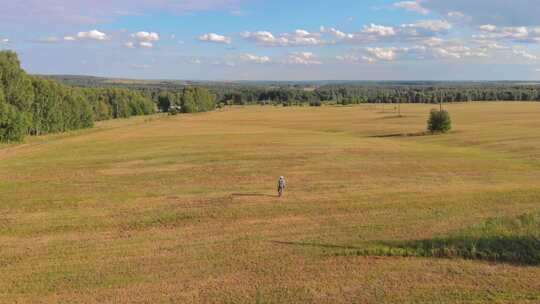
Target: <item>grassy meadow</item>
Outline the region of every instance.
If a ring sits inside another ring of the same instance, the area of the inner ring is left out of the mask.
[[[431,105],[402,105],[402,117],[397,117],[392,105],[365,105],[350,107],[234,107],[203,114],[143,117],[99,123],[94,129],[27,139],[25,144],[0,146],[0,303],[493,303],[540,303],[540,103],[500,103],[445,104],[452,117],[454,130],[445,136],[422,136]],[[289,184],[284,198],[276,198],[276,181],[283,174]]]

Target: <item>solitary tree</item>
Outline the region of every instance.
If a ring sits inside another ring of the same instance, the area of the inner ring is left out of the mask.
[[[428,122],[428,130],[432,133],[446,133],[452,129],[451,119],[449,113],[445,110],[438,110],[432,109],[430,115]]]

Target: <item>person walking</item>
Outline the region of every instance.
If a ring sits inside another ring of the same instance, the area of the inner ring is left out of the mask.
[[[282,176],[281,175],[278,181],[278,195],[280,198],[283,194],[285,190],[286,186],[286,182],[284,177]]]

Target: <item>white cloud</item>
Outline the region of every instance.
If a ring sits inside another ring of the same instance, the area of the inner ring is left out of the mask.
[[[373,58],[386,61],[392,61],[396,59],[396,48],[381,48],[377,47],[375,48],[367,47],[369,48],[365,48],[365,51]]]
[[[437,59],[454,60],[473,57],[478,58],[489,56],[488,49],[479,47],[471,47],[464,45],[458,41],[446,41],[442,40],[423,42],[423,45],[416,45],[408,47],[365,47],[358,50],[363,57],[353,55],[340,57],[337,59],[353,62],[357,62],[361,60],[369,62],[378,61],[385,61],[389,62],[401,60],[432,60]]]
[[[495,32],[497,30],[497,26],[491,24],[487,24],[486,25],[482,25],[478,28],[482,31],[489,32]]]
[[[5,38],[0,38],[0,44],[7,44],[11,41],[9,39]]]
[[[352,33],[347,33],[334,28],[327,28],[322,26],[320,30],[320,34],[325,34],[330,35],[337,40],[331,43],[346,43],[363,44],[379,42],[415,42],[419,39],[427,39],[436,37],[446,33],[452,29],[452,24],[445,20],[422,20],[415,23],[403,24],[397,27],[374,24],[365,25],[360,32]]]
[[[449,30],[453,27],[450,23],[444,20],[423,20],[415,23],[409,24],[404,24],[400,26],[406,34],[414,36],[421,35],[432,35],[440,32],[444,32]]]
[[[394,7],[399,8],[405,9],[405,10],[419,13],[424,15],[429,13],[429,10],[423,7],[419,1],[402,1],[393,4]]]
[[[294,52],[289,54],[288,58],[285,63],[291,64],[308,65],[321,65],[322,63],[321,61],[317,60],[315,55],[313,53],[309,52]]]
[[[154,44],[153,46],[153,43],[145,41],[140,41],[138,45],[141,47],[146,48],[153,48]]]
[[[221,35],[214,33],[207,33],[209,34],[205,34],[199,37],[199,40],[202,41],[215,43],[226,44],[230,44],[232,43],[232,39],[229,37]]]
[[[523,26],[517,27],[499,27],[495,25],[489,24],[484,25],[480,25],[479,29],[482,33],[482,35],[478,35],[475,37],[480,38],[503,40],[509,40],[519,42],[527,42],[540,43],[540,27],[527,27]]]
[[[97,30],[90,30],[92,31],[84,32],[80,32],[77,34],[77,38],[83,40],[85,39],[90,40],[96,40],[101,41],[110,40],[111,38],[106,34]]]
[[[62,39],[65,41],[75,41],[76,39],[75,37],[71,36],[66,36]]]
[[[372,23],[372,24],[363,27],[362,33],[371,35],[384,37],[397,35],[396,34],[396,32],[394,28],[380,25],[377,25]]]
[[[422,44],[431,47],[438,46],[444,43],[445,42],[443,39],[436,37],[431,37],[419,42]]]
[[[320,29],[321,33],[325,33],[330,34],[334,36],[339,39],[350,39],[354,38],[354,35],[352,34],[348,34],[338,30],[332,27],[333,28],[326,28],[323,26],[322,25]]]
[[[245,54],[241,56],[241,58],[242,60],[256,63],[261,64],[271,63],[272,61],[272,59],[270,57],[266,56],[259,56],[251,54]]]
[[[292,33],[286,33],[276,36],[272,33],[268,31],[261,31],[251,32],[247,31],[242,33],[241,36],[248,41],[254,42],[260,45],[271,46],[310,46],[323,45],[328,43],[321,39],[321,33],[312,33],[306,30],[302,29],[298,29]]]
[[[433,48],[431,51],[433,55],[437,58],[446,59],[460,59],[461,57],[461,55],[459,53],[453,52],[452,51],[441,47],[436,47],[438,48]]]
[[[512,53],[516,56],[521,57],[525,59],[532,60],[538,60],[539,58],[539,57],[526,51],[526,50],[518,48],[514,48],[512,51]]]
[[[125,47],[130,48],[135,48],[134,42],[126,42],[124,45]]]
[[[152,42],[143,41],[139,42],[139,44],[140,47],[150,49],[154,47],[154,44]]]
[[[131,35],[131,37],[132,37],[140,41],[151,42],[155,42],[160,40],[160,37],[158,33],[152,32],[141,31]]]

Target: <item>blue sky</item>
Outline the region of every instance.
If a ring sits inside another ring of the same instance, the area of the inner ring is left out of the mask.
[[[532,0],[365,0],[310,0],[56,0],[0,0],[0,48],[17,50],[28,72],[44,74],[79,74],[114,77],[158,79],[225,80],[540,80],[540,19],[536,16],[540,9],[540,1]]]

